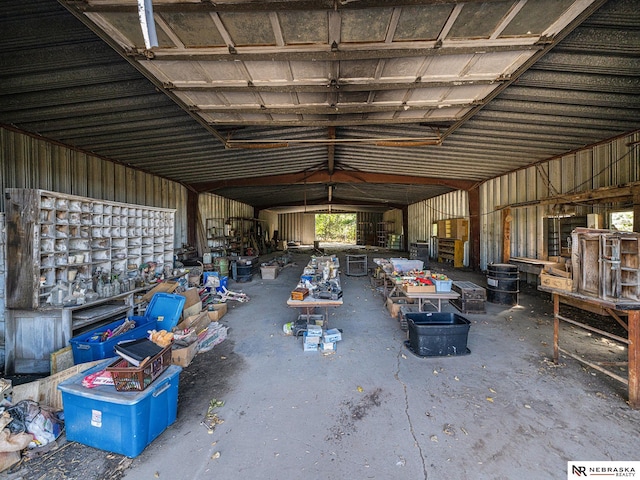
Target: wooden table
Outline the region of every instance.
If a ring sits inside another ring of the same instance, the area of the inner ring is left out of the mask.
[[[398,288],[396,289],[408,298],[414,299],[418,299],[419,311],[423,312],[423,307],[425,303],[429,304],[435,308],[439,312],[441,312],[441,304],[442,300],[450,300],[459,298],[460,294],[452,291],[448,292],[437,292],[415,293],[406,292],[403,288]]]
[[[539,290],[551,293],[553,299],[554,323],[554,362],[558,362],[560,352],[577,360],[623,383],[628,386],[629,405],[635,409],[640,409],[640,303],[626,299],[617,299],[606,300],[577,293],[540,286]],[[559,347],[559,326],[560,320],[609,338],[627,345],[628,355],[628,378],[626,379],[606,369],[606,363],[592,362]],[[578,300],[587,304],[596,305],[603,308],[619,323],[626,329],[628,334],[626,339],[579,322],[561,315],[560,310],[560,298],[566,298]],[[620,317],[619,313],[627,313],[627,323]]]
[[[325,328],[328,324],[328,307],[338,307],[343,305],[343,301],[342,298],[335,300],[314,298],[308,295],[304,300],[294,300],[290,298],[288,299],[287,304],[289,307],[301,309],[303,313],[302,315],[312,315],[316,308],[324,308],[325,310],[324,316]]]

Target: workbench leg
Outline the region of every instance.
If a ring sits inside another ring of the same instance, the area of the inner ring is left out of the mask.
[[[628,311],[628,338],[629,342],[628,347],[628,385],[629,403],[632,409],[640,409],[640,310]]]
[[[559,295],[555,293],[552,294],[553,301],[554,323],[554,335],[553,346],[554,350],[553,357],[554,363],[558,364],[559,358],[559,317],[558,319],[559,311],[559,306],[560,302]]]

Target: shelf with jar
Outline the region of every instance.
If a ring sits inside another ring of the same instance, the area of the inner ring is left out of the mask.
[[[218,217],[216,218],[206,218],[206,227],[207,249],[214,256],[225,256],[229,247],[229,238],[231,230],[231,223],[223,218]]]

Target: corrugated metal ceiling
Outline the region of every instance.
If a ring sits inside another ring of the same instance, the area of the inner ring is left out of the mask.
[[[260,208],[297,205],[318,208],[331,197],[334,209],[402,206],[477,183],[558,154],[640,128],[640,1],[634,0],[423,1],[242,1],[205,2],[153,1],[159,47],[145,48],[135,0],[64,1],[70,12],[53,0],[0,3],[1,63],[0,122],[188,185],[198,191],[210,191]]]

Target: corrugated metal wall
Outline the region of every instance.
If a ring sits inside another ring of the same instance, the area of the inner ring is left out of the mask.
[[[198,232],[198,243],[196,246],[199,253],[205,252],[207,245],[205,232],[208,218],[222,218],[226,220],[231,217],[246,218],[253,218],[254,214],[254,209],[249,205],[212,194],[205,193],[198,196],[198,224],[197,228]]]
[[[0,366],[4,366],[5,360],[5,272],[6,266],[5,237],[5,217],[4,213],[0,213]]]
[[[383,214],[376,212],[357,212],[356,216],[357,228],[357,245],[377,245],[376,229],[378,223],[383,221]]]
[[[403,229],[403,224],[402,211],[397,209],[394,209],[384,212],[382,221],[387,222],[393,222],[393,231],[389,232],[395,234],[400,235],[404,234]]]
[[[429,200],[410,205],[408,209],[408,244],[418,241],[424,241],[429,243],[429,251],[432,257],[436,256],[437,248],[437,239],[432,236],[432,225],[439,220],[443,219],[464,217],[469,218],[468,199],[468,194],[464,191],[455,191]],[[465,243],[465,265],[468,265],[467,245]]]
[[[315,213],[308,213],[299,212],[297,213],[278,214],[279,234],[281,239],[287,241],[299,242],[304,245],[312,245],[315,238]]]
[[[268,210],[264,210],[259,212],[258,218],[264,221],[263,227],[264,229],[265,238],[271,240],[273,239],[274,231],[278,230],[278,239],[280,236],[278,221],[278,213]]]
[[[187,235],[186,210],[187,194],[186,188],[177,183],[73,150],[30,136],[0,128],[0,186],[3,193],[6,188],[37,188],[107,200],[158,207],[176,209],[175,245],[186,243]],[[0,199],[0,211],[4,212],[4,195]]]
[[[486,182],[480,187],[481,221],[481,268],[486,269],[487,264],[502,261],[502,240],[501,213],[497,208],[565,193],[579,193],[603,187],[620,185],[640,181],[640,148],[627,144],[640,141],[640,131],[633,134],[618,138],[606,143],[587,148]],[[511,244],[511,256],[520,256],[534,258],[545,258],[546,252],[544,222],[548,207],[542,206],[512,207]],[[604,228],[608,226],[606,213],[626,206],[616,204],[574,206],[576,214],[601,213],[605,221]]]
[[[640,131],[631,135],[625,136],[529,167],[485,182],[480,188],[480,257],[480,266],[484,271],[489,263],[502,261],[502,212],[497,208],[511,205],[511,256],[546,258],[545,217],[548,210],[546,206],[529,206],[517,207],[518,203],[534,201],[562,193],[579,193],[603,187],[620,185],[640,181],[640,149],[628,144],[640,141]],[[469,216],[467,192],[457,191],[409,206],[409,243],[419,240],[429,240],[431,252],[436,252],[436,240],[431,237],[432,224],[441,219]],[[617,204],[605,204],[596,206],[579,205],[572,207],[576,215],[585,215],[589,213],[605,213],[625,207]],[[468,265],[468,246],[465,244],[465,265]]]
[[[222,197],[212,194],[200,194],[198,200],[198,206],[200,214],[202,218],[202,222],[205,223],[207,218],[224,218],[226,219],[230,217],[253,218],[254,214],[254,209],[249,205]]]

